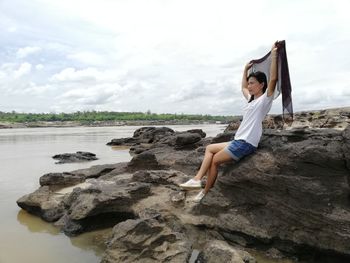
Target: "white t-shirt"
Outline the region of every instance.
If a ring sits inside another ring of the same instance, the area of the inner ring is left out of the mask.
[[[271,108],[273,100],[273,95],[268,97],[266,90],[265,93],[258,98],[253,100],[249,103],[247,102],[243,109],[243,119],[235,135],[235,140],[244,140],[249,143],[256,147],[257,147],[261,137],[262,133],[262,122],[267,114]]]

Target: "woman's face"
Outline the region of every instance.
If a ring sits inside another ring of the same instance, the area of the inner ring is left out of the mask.
[[[250,77],[248,80],[248,88],[250,95],[257,95],[261,93],[264,85],[264,83],[259,83],[255,77]]]

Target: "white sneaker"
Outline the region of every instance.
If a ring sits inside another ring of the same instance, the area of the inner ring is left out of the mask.
[[[201,190],[193,199],[194,202],[199,203],[205,195],[204,190]]]
[[[186,189],[196,189],[201,188],[201,181],[199,180],[192,179],[188,180],[188,181],[184,183],[179,185],[181,188]]]

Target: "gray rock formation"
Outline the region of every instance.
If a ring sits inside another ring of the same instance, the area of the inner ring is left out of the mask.
[[[95,154],[89,152],[85,152],[79,151],[75,153],[67,153],[54,155],[52,158],[60,161],[56,162],[58,164],[69,163],[85,161],[91,161],[96,160],[98,159]]]
[[[283,122],[282,115],[268,115],[263,122],[263,127],[266,129],[280,129],[284,128],[288,129],[301,127],[316,128],[330,128],[342,130],[346,128],[350,123],[350,107],[345,107],[343,108],[339,108],[323,110],[315,111],[306,111],[294,113],[294,120],[291,126],[285,125]],[[235,120],[230,123],[226,129],[225,132],[237,130],[239,126],[241,121],[241,117],[236,117]]]
[[[140,151],[133,150],[134,158],[128,163],[93,167],[68,173],[45,175],[41,178],[41,187],[36,191],[18,200],[18,205],[28,211],[56,224],[68,235],[74,235],[82,232],[114,225],[114,229],[102,262],[180,262],[195,261],[194,251],[198,251],[197,262],[247,262],[255,262],[254,258],[238,248],[246,247],[255,248],[280,257],[293,256],[305,262],[348,262],[350,258],[350,185],[350,126],[344,130],[299,128],[288,130],[266,130],[257,152],[238,163],[229,163],[221,167],[218,179],[214,187],[198,205],[191,201],[196,191],[182,192],[177,185],[191,178],[201,163],[206,145],[231,139],[234,133],[222,134],[215,138],[203,138],[200,131],[176,133],[164,128],[160,130],[144,128],[135,132],[137,140],[131,147]],[[131,140],[125,140],[125,144],[129,144]]]

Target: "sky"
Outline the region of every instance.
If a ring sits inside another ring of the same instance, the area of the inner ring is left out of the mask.
[[[285,40],[291,81],[294,111],[313,110],[350,106],[350,17],[348,13],[350,2],[346,0],[255,0],[245,1],[221,0],[0,0],[0,111],[9,111],[40,113],[44,112],[109,111],[225,115],[241,115],[244,102],[240,84],[244,66],[248,61],[264,56],[276,40]],[[282,114],[281,96],[274,101],[271,113]]]

